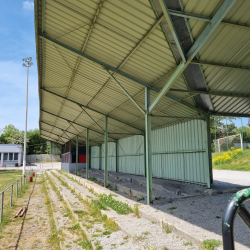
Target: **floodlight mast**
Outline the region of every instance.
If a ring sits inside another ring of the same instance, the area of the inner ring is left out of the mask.
[[[22,63],[23,67],[27,67],[27,81],[26,98],[26,109],[25,126],[25,131],[24,142],[24,146],[23,163],[23,175],[25,175],[26,161],[26,156],[27,140],[27,122],[28,106],[28,87],[29,71],[29,66],[30,68],[33,64],[34,63],[30,61],[32,61],[32,57],[27,57],[29,58],[23,58],[23,61],[27,63]]]

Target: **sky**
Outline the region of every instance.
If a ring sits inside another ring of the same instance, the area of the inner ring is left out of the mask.
[[[34,129],[39,127],[38,123],[39,117],[38,83],[36,56],[35,36],[34,25],[34,6],[33,1],[11,0],[6,1],[0,1],[0,48],[1,46],[0,56],[0,129],[11,123],[20,130],[24,130],[25,122],[26,91],[27,77],[27,68],[22,66],[23,63],[22,58],[32,57],[33,65],[30,69],[29,78],[28,119],[27,129]]]
[[[28,121],[27,128],[28,130],[38,128],[39,114],[38,83],[36,56],[36,54],[34,20],[34,7],[33,0],[28,1],[18,0],[2,0],[0,3],[0,45],[1,49],[0,56],[0,130],[10,123],[20,130],[24,130],[25,122],[26,89],[27,77],[27,69],[22,66],[22,58],[31,57],[34,64],[30,69],[29,78],[28,111]],[[241,120],[239,118],[234,121],[237,127],[241,127]],[[243,118],[243,125],[246,126],[248,122],[248,118]]]

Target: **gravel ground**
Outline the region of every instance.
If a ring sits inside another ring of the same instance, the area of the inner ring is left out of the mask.
[[[101,236],[99,231],[106,231],[106,229],[104,228],[102,223],[91,223],[92,228],[86,229],[85,232],[89,235],[100,235],[98,238],[97,237],[93,238],[93,243],[98,242],[103,248],[103,250],[118,249],[124,250],[129,249],[133,249],[138,250],[142,249],[141,247],[133,243],[132,239],[126,239],[128,240],[124,241],[124,237],[127,236],[120,230],[114,232],[109,235],[102,235]],[[55,177],[50,174],[50,178],[62,189],[62,191],[74,210],[80,210],[87,211],[87,207],[67,188],[61,185],[61,184]],[[75,186],[80,186],[84,193],[90,196],[94,195],[91,193],[85,188],[75,182],[72,181],[57,172],[56,173],[56,174],[69,183],[69,182]],[[91,221],[93,221],[93,218],[91,218]],[[87,224],[86,220],[84,223]]]
[[[214,196],[203,195],[206,187],[193,184],[183,183],[175,181],[153,178],[153,184],[154,188],[153,192],[155,196],[162,194],[165,199],[154,202],[154,205],[150,206],[145,205],[144,210],[153,217],[157,217],[163,219],[172,224],[173,224],[182,229],[191,235],[202,241],[206,239],[217,239],[222,240],[221,233],[221,218],[229,199],[234,193],[225,193]],[[227,171],[221,170],[213,170],[214,178],[214,190],[226,190],[238,188],[250,187],[250,172]],[[145,186],[146,184],[145,177],[121,173],[109,172],[109,181],[136,190],[141,187],[140,191],[146,192]],[[236,248],[242,250],[249,249],[250,247],[249,230],[237,215],[235,222],[235,234]],[[103,171],[97,170],[92,170],[89,176],[95,176],[98,178],[103,178]],[[117,193],[122,195],[130,199],[135,200],[135,198],[124,194],[118,190]],[[250,204],[246,203],[246,207],[250,210]],[[176,195],[177,190],[182,194]],[[145,200],[139,202],[145,204]]]
[[[150,221],[146,219],[142,218],[138,218],[132,213],[128,215],[119,215],[114,211],[112,210],[108,211],[102,211],[110,217],[114,218],[115,220],[127,234],[127,240],[131,240],[141,246],[140,250],[141,249],[164,249],[165,246],[167,249],[177,250],[184,249],[182,250],[193,249],[199,249],[198,247],[190,243],[185,240],[178,238],[175,234],[171,233],[166,234],[161,227],[158,226],[154,221]],[[71,180],[63,175],[56,173],[58,175],[66,181],[70,183],[80,191],[86,193],[86,188]],[[124,249],[118,246],[122,243],[118,238],[116,242],[116,249]],[[135,248],[123,248],[126,249],[137,249]]]

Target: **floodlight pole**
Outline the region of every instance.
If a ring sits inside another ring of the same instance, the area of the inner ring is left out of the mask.
[[[28,106],[28,88],[29,72],[29,67],[33,65],[32,61],[31,63],[32,57],[27,57],[29,58],[23,58],[23,61],[27,63],[28,64],[23,63],[23,67],[27,67],[27,80],[26,97],[26,109],[25,126],[25,130],[24,143],[24,147],[23,164],[23,175],[25,174],[26,162],[26,156],[27,140],[27,122]]]

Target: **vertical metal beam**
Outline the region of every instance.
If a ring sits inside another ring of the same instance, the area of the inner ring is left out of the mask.
[[[227,151],[229,151],[229,141],[228,134],[228,130],[227,117],[226,118],[226,127],[227,141]]]
[[[206,122],[207,138],[207,150],[206,148],[208,163],[208,173],[209,171],[207,182],[207,187],[210,188],[211,188],[213,184],[213,180],[212,163],[212,156],[211,143],[211,139],[210,122],[210,115],[208,116],[206,116]]]
[[[153,198],[152,181],[152,148],[151,129],[151,116],[148,111],[148,109],[150,105],[150,90],[147,88],[145,88],[145,108],[147,111],[145,115],[145,126],[146,152],[146,157],[145,161],[146,165],[146,169],[147,189],[147,204],[149,204],[153,202]]]
[[[100,144],[99,147],[99,170],[103,169],[102,168],[101,165],[102,167],[102,144]]]
[[[105,116],[105,139],[104,137],[105,145],[105,149],[104,166],[104,187],[107,187],[108,183],[108,118],[109,117]]]
[[[116,161],[115,159],[116,165],[116,172],[119,172],[119,159],[118,155],[119,145],[119,140],[115,141],[116,146],[115,144],[116,149],[115,153],[115,157]]]
[[[78,161],[79,157],[78,152],[78,134],[76,137],[76,164],[75,173],[77,176],[78,168]]]
[[[86,136],[86,179],[90,178],[88,177],[89,175],[89,130],[87,127]]]
[[[244,150],[244,142],[243,129],[243,121],[241,116],[241,127],[242,133],[241,140],[242,146],[242,150]]]
[[[216,147],[217,146],[216,139],[216,117],[214,116],[215,130],[215,143],[214,141],[215,148],[215,152],[217,152]]]

